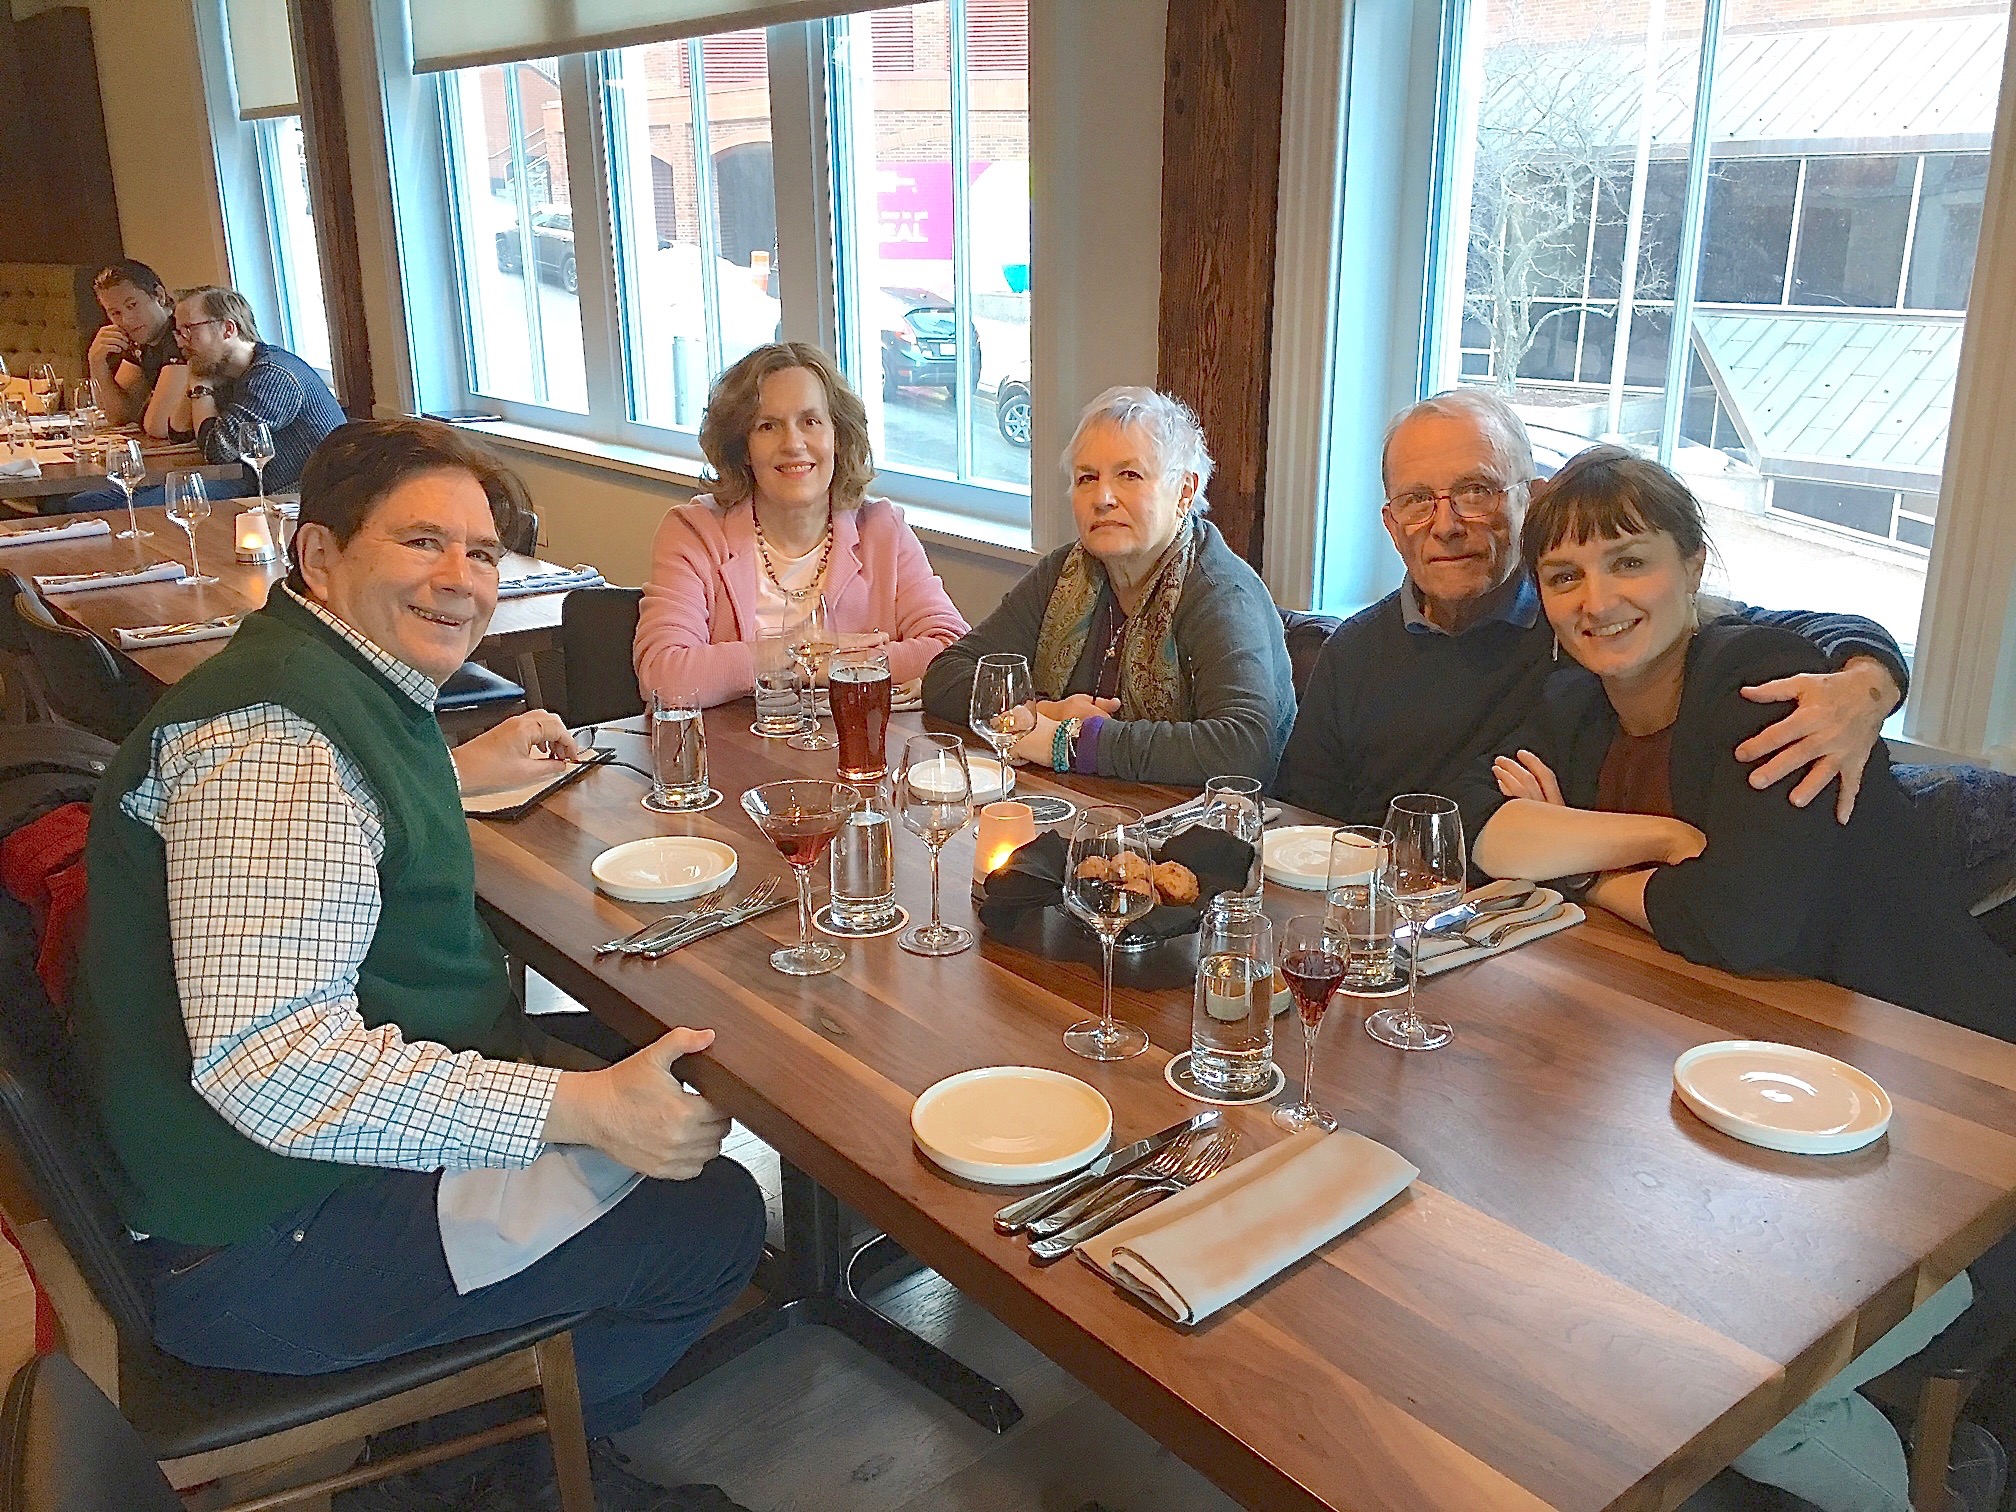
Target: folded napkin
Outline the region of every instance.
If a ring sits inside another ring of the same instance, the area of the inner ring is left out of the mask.
[[[604,586],[605,581],[599,571],[589,566],[582,565],[569,570],[533,574],[500,582],[498,592],[500,599],[586,587]]]
[[[1578,905],[1567,903],[1559,892],[1540,887],[1533,892],[1529,902],[1519,909],[1484,915],[1468,927],[1468,931],[1431,936],[1421,942],[1420,975],[1431,976],[1474,961],[1502,954],[1585,921],[1586,915]],[[1494,948],[1487,949],[1472,938],[1507,925],[1513,925]],[[1489,886],[1465,895],[1472,902],[1491,895]]]
[[[15,452],[0,458],[0,478],[25,478],[32,479],[41,477],[41,465],[32,451],[24,454]]]
[[[178,561],[165,561],[137,569],[37,576],[34,580],[39,590],[46,596],[105,588],[129,586],[155,582],[179,580],[187,575],[187,570]]]
[[[233,614],[187,624],[168,624],[114,629],[116,644],[123,650],[153,649],[181,644],[226,638],[234,634],[243,616]]]
[[[0,529],[0,547],[28,544],[43,543],[110,535],[113,527],[103,519],[85,517],[49,526]]]
[[[1415,1179],[1418,1169],[1391,1150],[1354,1132],[1307,1129],[1156,1205],[1078,1247],[1078,1257],[1173,1322],[1196,1325],[1382,1207]]]
[[[1199,896],[1194,904],[1161,903],[1121,931],[1121,941],[1157,941],[1175,938],[1197,930],[1204,905],[1218,893],[1244,885],[1254,858],[1254,846],[1218,830],[1190,829],[1171,838],[1152,854],[1156,861],[1174,861],[1188,868],[1198,878]],[[1014,852],[1008,862],[987,877],[979,913],[983,925],[996,931],[1006,928],[1027,909],[1061,905],[1068,846],[1060,833],[1051,829]]]
[[[444,1256],[459,1294],[467,1294],[523,1270],[585,1228],[624,1199],[642,1180],[640,1175],[591,1147],[554,1145],[525,1168],[460,1170],[443,1173],[437,1188],[437,1217]]]

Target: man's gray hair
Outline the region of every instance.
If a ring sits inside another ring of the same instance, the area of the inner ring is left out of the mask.
[[[1517,487],[1527,484],[1536,476],[1531,445],[1524,424],[1506,399],[1493,389],[1464,385],[1433,395],[1407,408],[1392,420],[1384,434],[1381,450],[1382,487],[1388,486],[1387,461],[1392,440],[1403,424],[1423,415],[1472,420],[1491,439],[1499,460],[1509,474],[1504,481]]]
[[[1191,408],[1178,398],[1144,387],[1115,385],[1087,404],[1060,459],[1068,479],[1073,470],[1075,454],[1088,429],[1101,423],[1137,430],[1145,437],[1156,466],[1165,482],[1193,473],[1197,479],[1192,507],[1200,513],[1208,508],[1205,492],[1214,467],[1200,423]]]

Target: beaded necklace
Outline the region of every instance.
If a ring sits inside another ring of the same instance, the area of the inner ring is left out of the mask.
[[[782,597],[788,602],[794,604],[803,602],[816,592],[823,579],[831,554],[833,543],[832,510],[830,504],[817,568],[805,587],[797,589],[788,589],[781,582],[776,573],[760,521],[752,507],[752,520],[764,572]]]

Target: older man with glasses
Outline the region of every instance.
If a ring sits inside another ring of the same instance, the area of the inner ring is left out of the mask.
[[[1414,791],[1450,792],[1518,730],[1555,665],[1555,647],[1533,583],[1521,566],[1517,538],[1535,468],[1525,427],[1505,400],[1489,390],[1462,387],[1419,402],[1391,423],[1383,448],[1384,523],[1407,572],[1398,590],[1345,622],[1327,641],[1313,670],[1274,786],[1278,796],[1346,823],[1381,823],[1392,795]],[[1758,702],[1793,702],[1794,710],[1736,749],[1737,759],[1757,764],[1749,781],[1764,789],[1803,769],[1789,800],[1803,807],[1839,778],[1836,816],[1845,823],[1882,722],[1901,700],[1909,676],[1898,645],[1881,627],[1861,617],[1800,611],[1766,611],[1704,601],[1703,610],[1786,627],[1816,643],[1836,671],[1781,679],[1745,691]]]

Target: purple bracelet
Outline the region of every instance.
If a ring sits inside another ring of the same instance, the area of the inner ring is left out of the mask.
[[[1095,715],[1084,719],[1080,728],[1072,763],[1072,770],[1081,775],[1099,775],[1098,750],[1099,735],[1106,721],[1104,716]]]

